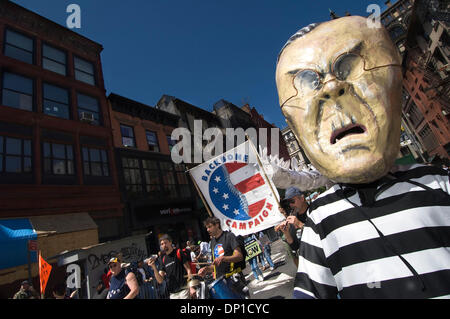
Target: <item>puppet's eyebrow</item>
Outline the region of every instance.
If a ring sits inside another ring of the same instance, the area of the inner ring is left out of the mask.
[[[336,56],[336,57],[342,54],[350,52],[353,53],[358,53],[358,55],[361,51],[363,46],[363,41],[360,41],[355,44],[349,47],[339,51],[339,52]]]

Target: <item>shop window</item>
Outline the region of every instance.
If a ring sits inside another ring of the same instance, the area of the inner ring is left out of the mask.
[[[187,198],[191,197],[191,191],[189,183],[189,180],[187,176],[186,170],[186,166],[183,164],[175,164],[175,169],[177,177],[177,181],[179,185],[180,192],[180,196],[183,198]]]
[[[126,147],[131,147],[135,148],[136,146],[135,140],[134,137],[134,132],[133,127],[128,126],[121,124],[120,127],[122,138],[122,145]]]
[[[42,64],[43,68],[65,76],[67,72],[67,57],[65,52],[61,50],[55,48],[46,44],[43,44],[42,51]]]
[[[157,162],[152,160],[142,160],[142,164],[145,180],[144,178],[145,189],[149,197],[154,198],[158,198],[161,194],[161,184],[159,170]]]
[[[44,158],[44,175],[65,176],[72,176],[75,174],[74,167],[74,160],[73,145],[52,143],[48,142],[44,142],[43,156]]]
[[[31,140],[27,139],[12,138],[8,137],[0,136],[0,173],[14,173],[18,174],[25,173],[32,173],[32,155]]]
[[[91,124],[99,125],[101,124],[99,103],[97,99],[80,93],[77,94],[78,108],[78,114],[80,121],[87,122]]]
[[[74,57],[75,77],[75,79],[84,82],[88,84],[95,85],[95,69],[93,63],[87,61],[83,59],[76,57]]]
[[[149,151],[159,152],[160,151],[159,146],[157,135],[157,133],[152,131],[146,131],[146,133],[147,143],[149,147]]]
[[[139,164],[139,160],[134,158],[122,158],[122,164],[125,184],[125,188],[129,196],[135,193],[142,193],[143,191],[142,181]]]
[[[107,154],[106,150],[102,149],[92,148],[86,147],[82,147],[83,167],[84,175],[93,176],[101,176],[105,177],[109,176],[109,163]]]
[[[16,74],[5,72],[3,76],[2,105],[24,110],[33,111],[33,80]]]
[[[52,85],[44,83],[43,88],[43,109],[44,113],[50,115],[66,119],[70,119],[69,94],[69,90],[65,89]]]
[[[176,198],[178,197],[177,186],[175,175],[175,170],[174,172],[173,166],[171,162],[160,162],[161,176],[162,174],[163,182],[163,196],[169,198]]]
[[[11,30],[6,30],[5,36],[5,40],[4,53],[5,55],[27,63],[33,64],[34,49],[34,43],[33,39],[24,35]]]

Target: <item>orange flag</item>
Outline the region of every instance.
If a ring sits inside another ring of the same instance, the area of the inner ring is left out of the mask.
[[[39,267],[40,287],[41,295],[43,298],[45,290],[50,274],[52,268],[53,267],[42,258],[40,250],[39,253]]]

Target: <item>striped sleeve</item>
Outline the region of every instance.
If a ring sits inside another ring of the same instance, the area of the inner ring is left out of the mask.
[[[299,299],[313,298],[320,299],[336,299],[338,293],[336,283],[331,271],[327,264],[320,237],[312,220],[308,218],[304,228],[300,245],[299,260],[297,273],[295,279],[293,297]]]

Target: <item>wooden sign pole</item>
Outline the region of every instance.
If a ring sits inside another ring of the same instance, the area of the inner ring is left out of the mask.
[[[197,191],[201,198],[204,205],[205,206],[210,217],[213,217],[213,215],[206,201],[195,180],[189,171],[186,172],[189,173],[189,174]]]

